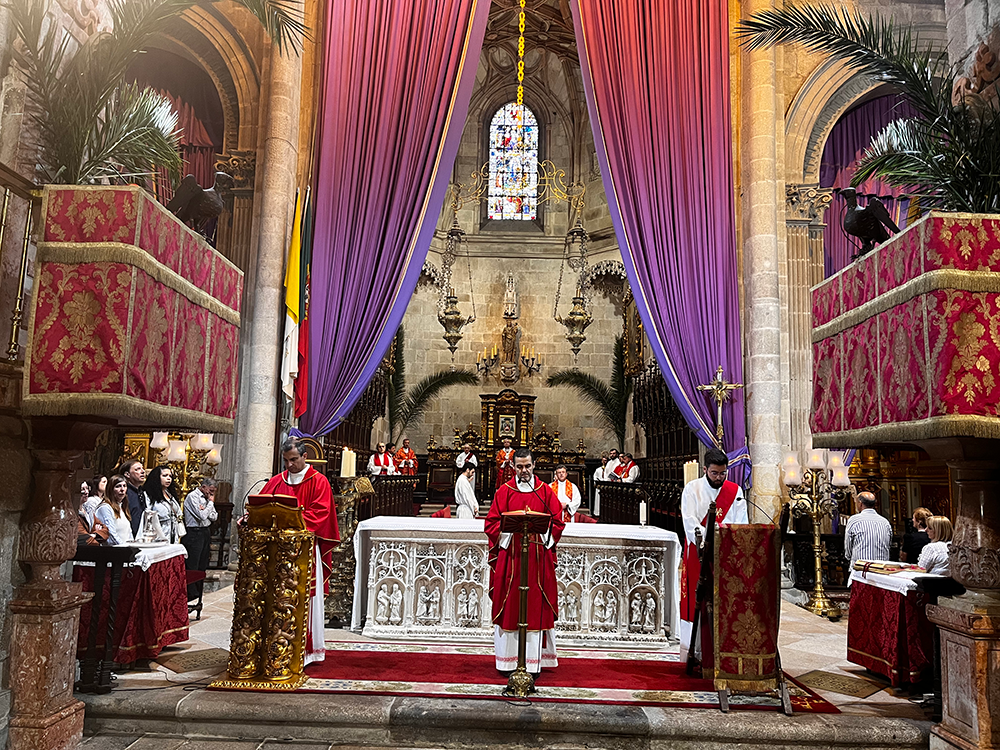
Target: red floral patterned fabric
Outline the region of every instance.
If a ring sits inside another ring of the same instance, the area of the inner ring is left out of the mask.
[[[931,214],[813,290],[814,338],[814,390],[812,430],[822,445],[850,445],[961,434],[992,434],[999,426],[981,420],[1000,417],[1000,378],[994,364],[1000,360],[1000,292],[1000,235],[1000,216]]]
[[[931,667],[933,654],[933,628],[926,616],[922,595],[912,592],[908,596],[856,581],[851,587],[850,616],[848,622],[848,661],[864,667],[889,679],[894,687],[910,683],[919,683]]]
[[[139,421],[177,424],[212,431],[226,431],[234,418],[242,272],[137,187],[49,187],[43,201],[44,242],[39,243],[35,293],[30,323],[31,339],[26,359],[25,410],[32,415],[96,414]]]
[[[165,646],[188,640],[188,617],[185,565],[183,555],[153,564],[146,572],[137,567],[124,568],[117,602],[112,659],[121,664],[128,664],[140,659],[154,659]],[[110,568],[106,575],[99,619],[97,644],[99,657],[103,654],[108,605],[110,601]],[[92,601],[82,606],[77,652],[80,659],[85,655],[91,619]],[[94,591],[94,567],[74,566],[73,581],[83,582],[84,591]]]

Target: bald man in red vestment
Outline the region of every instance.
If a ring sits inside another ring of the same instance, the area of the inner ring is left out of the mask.
[[[325,656],[325,628],[324,595],[329,589],[329,578],[332,568],[332,550],[340,540],[335,504],[330,483],[326,477],[306,462],[304,442],[291,437],[281,445],[285,471],[271,478],[261,493],[294,496],[303,510],[304,525],[315,535],[316,543],[313,590],[310,600],[306,663],[323,660]]]
[[[543,535],[532,535],[529,552],[527,627],[527,670],[537,676],[542,667],[557,667],[554,626],[557,615],[557,586],[555,574],[556,559],[555,548],[564,528],[561,505],[551,487],[533,475],[534,462],[530,449],[520,448],[514,454],[514,477],[497,489],[484,525],[490,547],[490,590],[497,670],[504,672],[513,671],[517,666],[521,555],[521,534],[501,533],[502,513],[526,509],[553,515],[549,531]]]

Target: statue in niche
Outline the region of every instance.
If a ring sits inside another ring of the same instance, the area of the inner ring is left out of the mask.
[[[618,605],[617,596],[613,594],[609,593],[606,599],[605,617],[604,624],[609,630],[613,630],[617,628]]]
[[[643,631],[651,633],[655,628],[656,602],[652,593],[647,593],[645,603],[643,615]]]
[[[480,613],[479,596],[476,589],[471,589],[470,591],[468,603],[468,616],[469,620],[472,625],[478,625],[480,618]]]
[[[380,624],[386,624],[388,620],[389,616],[390,596],[388,590],[387,584],[382,584],[377,594],[377,608],[375,618],[376,622]]]
[[[402,620],[402,593],[398,584],[394,583],[390,598],[390,615],[389,620],[391,625],[399,625]]]
[[[519,326],[515,319],[507,319],[506,323],[501,334],[501,346],[503,357],[502,363],[518,363],[518,356],[517,344],[519,333]]]
[[[558,592],[557,609],[559,616],[559,620],[565,621],[566,612],[565,607],[566,598],[564,589]]]
[[[594,596],[592,608],[592,621],[596,624],[603,624],[605,617],[605,599],[603,591],[598,590]]]
[[[431,592],[429,596],[430,605],[429,610],[429,616],[431,620],[436,622],[440,620],[441,588],[436,586]]]
[[[421,586],[418,594],[417,603],[417,619],[423,619],[429,617],[430,599],[426,586]]]
[[[631,613],[630,624],[633,629],[637,630],[641,628],[642,624],[642,601],[639,593],[635,592],[631,601]]]
[[[466,589],[463,588],[459,591],[457,599],[458,605],[458,610],[455,617],[461,622],[466,620],[468,617],[468,594]]]
[[[566,622],[574,625],[578,623],[578,598],[574,590],[569,590],[566,595]]]

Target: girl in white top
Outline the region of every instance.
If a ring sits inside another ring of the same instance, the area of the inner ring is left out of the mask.
[[[953,535],[953,528],[949,518],[942,516],[931,516],[927,521],[927,534],[931,541],[924,547],[919,556],[918,565],[928,573],[950,576],[949,555],[949,548]]]
[[[126,545],[133,542],[133,537],[127,499],[127,482],[123,475],[114,475],[109,481],[107,495],[95,512],[95,518],[107,528],[109,533],[108,544],[113,545]]]
[[[178,543],[180,539],[179,528],[181,524],[182,514],[180,503],[173,497],[171,489],[172,483],[172,471],[169,467],[159,466],[151,470],[147,476],[144,488],[151,502],[150,507],[156,511],[158,516],[161,530],[171,544]]]

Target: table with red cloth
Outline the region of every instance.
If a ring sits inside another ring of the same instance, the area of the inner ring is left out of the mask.
[[[871,572],[853,571],[848,623],[847,660],[891,680],[892,687],[921,682],[933,665],[933,627],[926,615],[927,596],[918,590],[917,577],[928,577],[927,573],[905,571],[889,574]]]
[[[124,567],[118,594],[111,659],[120,664],[131,664],[138,660],[156,658],[165,646],[187,640],[189,619],[187,603],[185,563],[186,551],[182,544],[173,544],[140,551],[134,562]],[[103,656],[111,584],[106,576],[99,615],[97,640],[99,655]],[[82,606],[77,652],[80,659],[85,655],[91,621],[91,606],[96,598]],[[83,583],[84,591],[94,591],[94,563],[75,563],[72,580]]]

